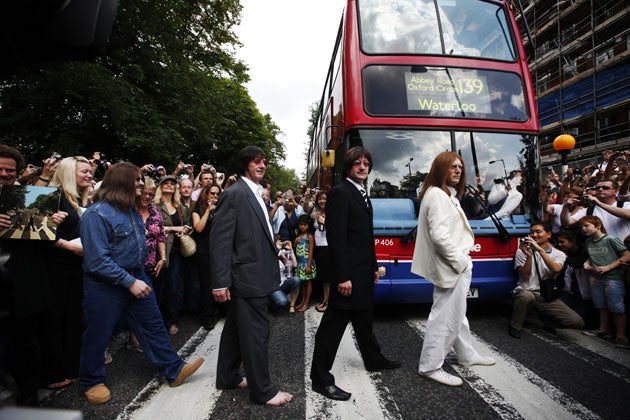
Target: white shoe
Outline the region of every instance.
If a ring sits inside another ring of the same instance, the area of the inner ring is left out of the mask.
[[[429,372],[424,373],[420,371],[420,375],[433,380],[440,383],[451,386],[461,386],[463,383],[462,379],[456,376],[450,374],[446,372],[440,368],[436,370]]]
[[[468,363],[460,362],[459,364],[463,366],[467,367],[475,365],[486,366],[491,366],[495,364],[496,363],[495,359],[489,356],[478,356]]]

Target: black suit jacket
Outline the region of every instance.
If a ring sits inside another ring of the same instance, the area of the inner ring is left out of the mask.
[[[267,224],[268,216],[257,200],[252,191],[243,179],[239,178],[237,182],[224,191],[218,201],[209,238],[210,244],[211,279],[213,290],[228,287],[233,295],[246,298],[267,296],[279,287],[280,277],[276,246]]]
[[[329,305],[335,308],[347,310],[362,310],[368,308],[373,304],[374,274],[378,269],[377,265],[373,235],[372,212],[371,204],[367,205],[356,186],[345,180],[329,191],[326,204],[326,230],[328,246],[332,257],[334,275],[329,298]],[[348,280],[352,280],[352,294],[346,298],[337,292],[337,284]]]

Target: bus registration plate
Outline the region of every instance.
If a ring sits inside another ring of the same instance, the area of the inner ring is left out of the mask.
[[[467,294],[467,298],[471,299],[474,298],[479,298],[479,289],[476,287],[470,287],[468,292]]]

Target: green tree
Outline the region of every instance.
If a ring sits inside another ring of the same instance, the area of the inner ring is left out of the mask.
[[[280,131],[268,115],[261,115],[243,85],[248,80],[247,67],[235,58],[234,51],[239,42],[233,30],[240,20],[241,6],[239,0],[175,0],[167,2],[150,2],[146,0],[128,0],[119,4],[106,55],[93,62],[68,61],[27,67],[0,82],[0,142],[19,148],[28,160],[35,162],[56,150],[63,155],[90,155],[95,151],[102,151],[111,160],[129,160],[137,164],[153,163],[166,165],[169,170],[180,160],[199,165],[203,162],[211,162],[218,168],[231,168],[236,151],[248,144],[260,145],[273,160],[284,158],[284,147],[277,137]]]
[[[294,189],[295,191],[299,193],[300,181],[295,171],[280,165],[274,165],[269,167],[265,176],[272,184],[272,200],[273,198],[273,194],[277,191],[285,191],[290,188]]]

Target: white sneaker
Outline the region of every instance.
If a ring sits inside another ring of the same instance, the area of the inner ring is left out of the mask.
[[[486,366],[491,366],[495,364],[496,363],[495,359],[489,356],[479,356],[475,358],[472,361],[467,363],[462,362],[458,363],[463,366],[468,367],[475,365]]]
[[[429,372],[423,373],[425,372],[420,372],[420,375],[433,380],[440,383],[451,386],[461,386],[463,383],[462,379],[456,376],[450,374],[446,372],[442,368]]]

